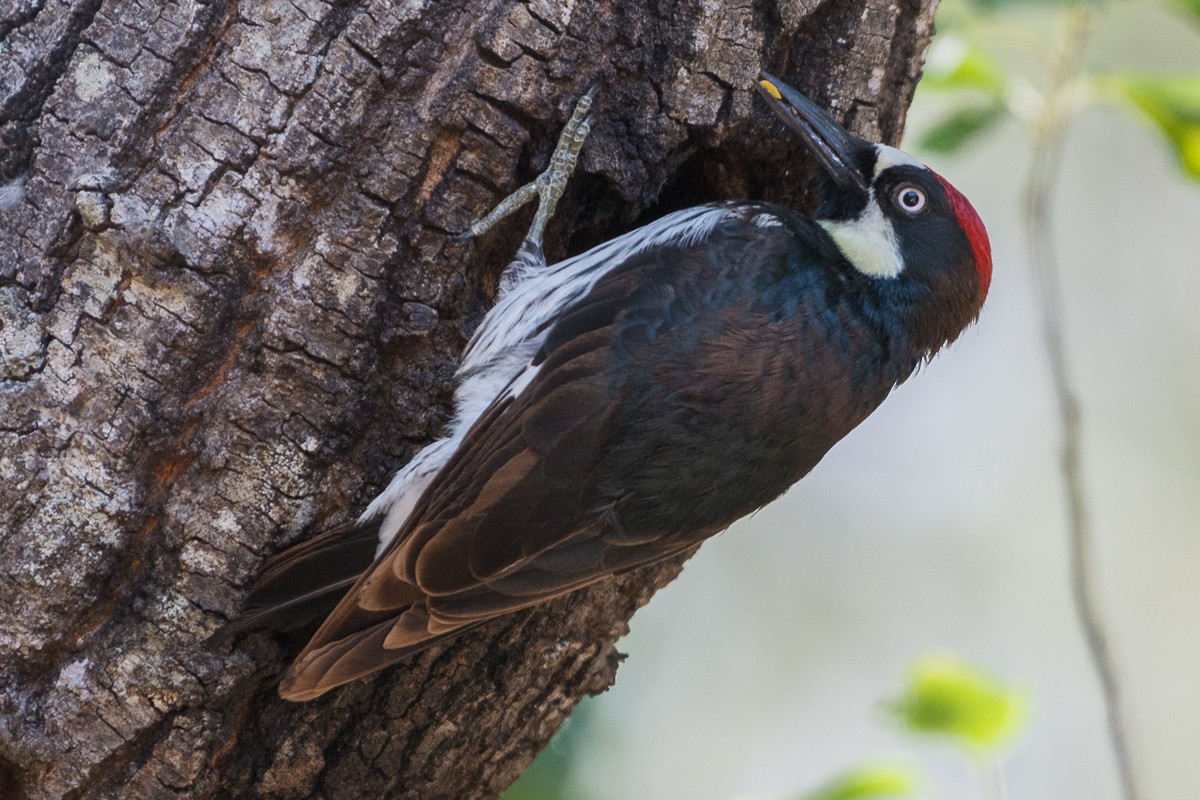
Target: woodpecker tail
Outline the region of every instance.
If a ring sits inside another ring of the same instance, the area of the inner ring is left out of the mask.
[[[346,591],[373,562],[378,541],[379,520],[363,524],[351,524],[337,527],[276,554],[267,563],[249,595],[241,614],[210,637],[205,644],[211,647],[226,643],[245,631],[256,628],[267,628],[283,632],[292,632],[321,620],[335,607]]]

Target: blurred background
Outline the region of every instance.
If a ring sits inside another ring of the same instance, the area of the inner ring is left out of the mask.
[[[993,245],[995,277],[981,320],[842,443],[788,495],[705,545],[679,578],[637,615],[620,649],[629,654],[613,689],[581,706],[561,734],[506,798],[594,800],[771,800],[802,797],[846,770],[880,759],[899,759],[923,774],[922,798],[1000,797],[997,789],[978,786],[962,747],[908,732],[884,706],[903,693],[913,659],[932,651],[953,651],[1018,689],[1029,699],[1028,713],[1000,759],[1005,796],[1022,800],[1116,800],[1121,797],[1098,683],[1072,605],[1060,450],[1062,431],[1049,375],[1021,217],[1022,190],[1030,167],[1039,92],[1046,90],[1047,59],[1075,13],[1063,4],[945,1],[929,72],[910,114],[905,144],[965,192],[986,221]],[[1133,760],[1143,800],[1194,800],[1200,737],[1200,182],[1186,170],[1200,171],[1200,3],[1092,3],[1082,70],[1097,77],[1071,96],[1082,104],[1066,135],[1053,203],[1056,249],[1063,285],[1069,368],[1083,407],[1083,474],[1094,539],[1094,574],[1124,697]],[[993,77],[956,82],[955,71],[969,56],[1002,73],[1003,87],[989,90]],[[1118,72],[1151,94],[1113,90]],[[1003,100],[1009,111],[991,114],[989,98]],[[1154,106],[1155,79],[1171,77]]]

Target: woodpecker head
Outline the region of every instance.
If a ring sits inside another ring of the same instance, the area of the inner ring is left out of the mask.
[[[760,75],[759,90],[773,111],[797,134],[823,165],[825,177],[819,205],[812,218],[829,234],[850,264],[858,271],[913,297],[933,292],[938,298],[952,303],[962,327],[976,316],[987,294],[992,272],[990,245],[983,223],[967,199],[943,178],[903,151],[857,138],[806,97],[765,72]]]

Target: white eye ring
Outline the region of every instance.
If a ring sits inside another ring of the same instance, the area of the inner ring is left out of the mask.
[[[927,202],[927,197],[924,191],[912,184],[903,184],[895,190],[893,197],[896,206],[910,216],[916,216],[925,209]]]

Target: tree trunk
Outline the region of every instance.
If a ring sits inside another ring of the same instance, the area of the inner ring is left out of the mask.
[[[495,623],[378,676],[302,705],[278,700],[272,683],[287,657],[285,644],[265,634],[248,635],[230,653],[207,652],[201,641],[234,611],[267,554],[356,514],[447,418],[455,359],[484,311],[532,212],[471,243],[448,238],[542,168],[577,97],[598,83],[597,122],[547,239],[552,261],[669,210],[717,198],[754,196],[803,206],[810,176],[796,143],[753,97],[755,74],[764,67],[834,107],[860,134],[896,141],[931,31],[934,0],[782,0],[778,3],[509,0],[185,0],[163,5],[125,0],[25,0],[0,10],[0,550],[0,798],[493,798],[516,778],[582,697],[610,686],[621,658],[614,647],[632,613],[678,573],[682,561],[650,568]]]

